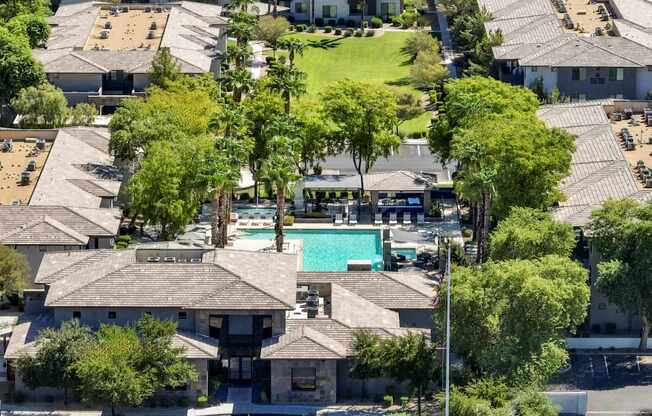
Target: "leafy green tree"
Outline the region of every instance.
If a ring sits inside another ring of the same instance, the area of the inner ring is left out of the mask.
[[[638,315],[641,321],[641,334],[639,348],[642,352],[647,350],[648,338],[652,323],[652,303],[649,294],[652,290],[652,263],[647,253],[652,242],[652,204],[641,205],[630,199],[607,201],[602,208],[593,213],[590,227],[593,233],[593,238],[603,259],[598,265],[598,274],[595,286],[606,295],[610,302],[616,304],[625,312]]]
[[[283,35],[289,30],[289,22],[283,17],[274,17],[270,15],[264,15],[259,18],[255,28],[255,38],[263,41],[272,48],[275,57],[278,47],[278,42],[282,35]]]
[[[306,73],[294,66],[288,66],[284,64],[278,63],[270,66],[268,73],[270,80],[269,87],[274,91],[278,92],[283,96],[285,103],[285,113],[290,114],[291,97],[296,97],[306,93]]]
[[[64,126],[70,113],[67,101],[62,91],[58,88],[48,83],[44,83],[37,87],[28,87],[20,91],[17,97],[11,100],[11,105],[17,113],[22,116],[19,122],[20,128],[59,128]]]
[[[448,78],[448,71],[445,65],[442,64],[441,58],[439,55],[427,52],[419,52],[413,64],[410,68],[410,77],[417,88],[429,90],[433,89],[442,84],[445,79]]]
[[[501,45],[503,41],[503,37],[501,32],[494,32],[484,35],[481,39],[476,42],[473,52],[469,58],[468,65],[464,72],[466,76],[496,76],[496,71],[495,62],[492,48]]]
[[[348,80],[332,83],[321,96],[323,103],[325,117],[333,122],[334,130],[330,138],[332,148],[340,152],[348,153],[351,157],[356,171],[360,175],[361,185],[359,208],[364,190],[364,182],[363,175],[369,171],[379,157],[387,157],[392,150],[396,150],[400,144],[400,138],[393,134],[393,128],[396,124],[397,105],[394,96],[387,88],[375,86],[367,83]]]
[[[398,136],[400,125],[406,121],[419,116],[425,112],[425,110],[419,102],[419,98],[412,93],[396,89],[392,91],[395,97],[397,104],[397,110],[396,117],[397,121],[396,128],[396,133]]]
[[[564,344],[564,337],[567,331],[573,332],[586,316],[589,299],[589,289],[587,283],[587,272],[580,264],[565,258],[553,255],[534,260],[514,260],[499,262],[488,262],[480,268],[458,268],[453,272],[451,297],[452,333],[451,344],[455,352],[461,356],[470,370],[480,377],[505,377],[512,386],[541,385],[566,364],[568,357]],[[437,333],[445,326],[445,306],[436,310]],[[440,299],[446,299],[446,287],[441,287]]]
[[[357,330],[354,334],[352,349],[353,349],[353,356],[352,365],[350,371],[351,376],[362,381],[362,389],[361,394],[362,398],[366,398],[367,394],[366,383],[368,379],[380,377],[383,375],[384,367],[384,363],[381,356],[381,338],[376,334],[368,330]]]
[[[7,21],[18,15],[31,14],[46,16],[51,14],[51,4],[50,0],[4,0],[0,5],[0,21],[3,20]]]
[[[510,404],[514,414],[518,416],[557,416],[559,413],[559,408],[551,403],[549,399],[543,393],[533,390],[526,390],[519,392]]]
[[[31,52],[28,39],[20,34],[13,33],[7,28],[0,25],[0,118],[4,118],[5,112],[5,107],[9,102],[20,90],[33,86],[37,86],[46,80],[41,64],[34,59]]]
[[[323,119],[319,103],[314,101],[308,101],[304,99],[301,101],[300,105],[293,108],[292,113],[293,120],[296,128],[296,138],[298,145],[297,169],[301,175],[307,175],[311,171],[319,171],[319,163],[324,160],[328,153],[328,138],[332,127]]]
[[[73,320],[62,323],[60,329],[45,329],[39,335],[36,342],[37,350],[34,355],[22,355],[17,362],[17,370],[26,386],[31,389],[42,387],[48,387],[64,390],[64,404],[68,404],[68,394],[70,390],[77,389],[80,384],[80,380],[75,367],[85,349],[89,348],[94,343],[94,336],[89,328],[81,325],[78,320]]]
[[[464,387],[464,392],[470,396],[489,401],[493,408],[497,408],[504,407],[509,402],[511,394],[509,386],[506,384],[505,379],[501,377],[497,378],[487,377],[486,378],[476,379]]]
[[[297,55],[302,56],[304,52],[306,45],[303,41],[297,38],[291,37],[287,37],[279,39],[278,44],[278,48],[288,51],[288,61],[290,66],[294,66],[294,62]]]
[[[261,176],[270,182],[273,186],[276,192],[276,205],[275,240],[277,252],[283,252],[283,245],[284,239],[283,232],[285,209],[285,193],[289,184],[298,177],[295,173],[296,161],[296,145],[293,140],[288,137],[275,135],[269,140],[268,144],[270,148],[270,155],[263,163],[261,167]]]
[[[404,45],[400,50],[409,57],[409,62],[414,62],[420,52],[430,55],[439,55],[440,49],[439,42],[431,35],[427,32],[423,31],[415,31],[407,38]]]
[[[487,245],[491,216],[498,219],[505,217],[513,205],[543,209],[561,200],[562,194],[558,187],[559,182],[569,174],[574,141],[571,135],[560,129],[549,129],[533,114],[523,114],[516,113],[481,118],[470,128],[458,130],[451,143],[451,156],[459,161],[462,167],[454,183],[459,195],[477,205],[477,219],[475,223],[475,237],[478,242],[478,252],[477,261],[484,261],[487,256]]]
[[[255,82],[252,78],[250,71],[246,68],[234,68],[224,71],[222,82],[224,86],[227,90],[232,92],[234,102],[239,103],[242,101],[243,96],[250,92],[254,88]]]
[[[166,85],[170,82],[176,81],[179,77],[181,68],[176,58],[172,56],[168,47],[163,47],[157,51],[152,62],[152,66],[148,73],[150,83],[161,88],[166,88]]]
[[[563,257],[569,257],[576,244],[574,231],[570,225],[554,221],[549,213],[530,208],[514,207],[506,218],[499,222],[490,237],[490,258],[496,261],[514,259],[534,259],[553,254]]]
[[[4,245],[0,245],[0,298],[10,296],[21,296],[24,289],[29,285],[31,277],[30,267],[26,257],[14,250]]]
[[[97,108],[94,105],[86,103],[78,103],[70,112],[70,117],[69,124],[75,126],[94,126],[95,118],[98,114]]]
[[[434,380],[435,375],[439,368],[437,360],[437,352],[434,344],[430,343],[424,334],[415,332],[410,332],[405,335],[386,339],[382,344],[382,356],[385,363],[385,374],[390,377],[400,382],[407,381],[416,390],[417,398],[417,415],[421,416],[421,400],[424,393]]]
[[[28,38],[30,48],[42,47],[48,40],[51,30],[50,26],[46,19],[43,15],[33,14],[22,14],[13,18],[7,23],[7,27],[12,33],[21,34]]]
[[[110,406],[112,416],[116,416],[116,406],[140,406],[145,399],[153,394],[154,390],[147,373],[142,371],[138,365],[141,358],[141,347],[139,338],[135,329],[131,327],[112,326],[100,326],[95,344],[84,351],[73,367],[80,380],[79,391],[83,401],[91,403],[105,403]]]

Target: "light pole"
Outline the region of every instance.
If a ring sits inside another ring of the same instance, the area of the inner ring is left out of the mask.
[[[450,329],[451,325],[450,316],[451,304],[450,306],[451,298],[451,248],[450,239],[448,239],[447,262],[446,269],[447,291],[447,313],[446,336],[446,375],[445,398],[445,416],[449,416],[450,384]]]

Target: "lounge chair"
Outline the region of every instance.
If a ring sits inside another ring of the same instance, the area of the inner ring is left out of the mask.
[[[411,225],[412,221],[411,218],[411,213],[407,212],[403,214],[403,225]]]
[[[425,218],[423,213],[417,213],[417,225],[423,225],[425,222]]]
[[[337,213],[335,217],[334,225],[342,225],[343,223],[343,217],[341,213]]]
[[[250,225],[253,226],[259,226],[260,224],[261,219],[260,219],[259,215],[255,214],[252,217],[252,219]]]
[[[274,220],[272,218],[268,218],[265,216],[261,216],[262,222],[262,226],[269,226],[273,225]]]
[[[349,225],[357,225],[357,214],[353,213],[351,213],[350,212],[348,221]]]
[[[382,225],[383,221],[382,217],[382,213],[376,213],[375,216],[374,225]]]
[[[395,225],[398,223],[397,220],[397,213],[395,212],[390,212],[389,215],[389,225]]]
[[[243,226],[245,227],[250,225],[250,219],[248,218],[243,217],[237,222],[238,226]]]

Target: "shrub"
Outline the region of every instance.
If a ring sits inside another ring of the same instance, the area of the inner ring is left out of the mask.
[[[115,245],[116,248],[119,249],[124,249],[128,248],[129,244],[125,242],[117,242]]]
[[[207,407],[208,403],[208,397],[203,395],[199,396],[198,396],[196,400],[196,406],[200,408],[202,408]]]
[[[347,28],[344,33],[345,38],[346,37],[349,37],[353,35],[353,29],[349,28]]]
[[[334,34],[339,36],[340,35],[342,34],[342,30],[340,28],[336,28],[334,32]]]
[[[382,18],[375,16],[371,19],[371,27],[374,28],[381,28],[383,24]]]
[[[328,19],[326,22],[327,25],[332,27],[337,25],[337,21],[334,19]]]
[[[188,407],[190,403],[190,399],[186,396],[179,396],[177,399],[177,406],[180,407]]]
[[[472,230],[468,228],[464,228],[462,231],[462,234],[464,238],[471,238],[472,236]]]
[[[16,391],[15,391],[13,395],[13,399],[15,403],[23,403],[25,400],[25,393],[22,391],[18,390]]]
[[[370,29],[366,31],[365,34],[366,37],[373,37],[375,33],[376,32],[372,29]]]
[[[288,28],[288,31],[294,31],[295,28],[294,25],[290,25]]]
[[[361,23],[362,28],[368,28],[369,24],[370,23],[366,20],[363,20]]]
[[[248,192],[244,192],[240,194],[239,199],[242,200],[249,200],[250,198],[250,194]]]
[[[308,27],[306,31],[308,33],[315,33],[316,31],[316,26],[314,25],[312,25]]]
[[[347,21],[343,18],[338,18],[337,21],[337,25],[340,26],[344,26],[346,22]]]
[[[403,22],[401,17],[399,16],[392,16],[390,20],[393,27],[399,27],[401,26]]]
[[[285,216],[284,219],[283,224],[286,226],[292,226],[294,223],[294,216],[288,215],[289,216]]]
[[[306,28],[307,27],[303,24],[297,24],[295,28],[296,32],[303,32]]]
[[[405,396],[401,396],[400,399],[401,406],[402,408],[406,408],[408,406],[409,402],[409,397]]]
[[[389,407],[393,406],[394,402],[394,399],[392,395],[385,395],[383,398],[383,402],[386,407]]]
[[[356,21],[352,19],[348,19],[347,21],[346,19],[346,26],[350,27],[354,27],[357,26]]]
[[[315,18],[315,25],[318,26],[324,26],[324,19],[322,18]]]
[[[307,212],[304,214],[304,218],[326,218],[330,217],[328,215],[318,211],[315,211],[311,212]]]
[[[363,29],[358,29],[357,31],[356,29],[354,36],[357,37],[362,37],[364,33]]]
[[[612,322],[608,322],[606,323],[605,324],[605,333],[608,334],[615,334],[616,332],[617,327],[616,323]]]
[[[119,242],[123,242],[130,243],[132,242],[132,237],[129,235],[121,235],[117,237],[117,241]]]
[[[332,27],[330,26],[325,26],[324,28],[324,32],[327,33],[331,33],[332,31]]]

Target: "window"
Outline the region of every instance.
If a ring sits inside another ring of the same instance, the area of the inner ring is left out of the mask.
[[[253,335],[253,316],[249,315],[231,315],[229,318],[229,329],[228,331],[229,335]]]
[[[617,68],[617,74],[616,78],[618,81],[622,81],[624,78],[624,69],[622,68]]]
[[[307,3],[300,1],[302,2],[296,2],[295,5],[295,13],[303,14],[307,13]]]
[[[187,318],[187,312],[185,311],[179,311],[178,314],[178,320],[186,320]]]
[[[72,314],[72,318],[75,319],[80,320],[81,318],[81,312],[79,311],[73,311]]]
[[[109,311],[108,314],[108,319],[113,320],[115,320],[117,316],[117,313],[114,311]]]
[[[617,77],[617,69],[615,68],[609,68],[609,81],[616,81]]]
[[[336,18],[337,16],[337,6],[333,5],[324,5],[322,9],[322,17],[325,18]]]
[[[538,67],[534,66],[532,67],[531,68],[531,72],[538,72]]]
[[[571,80],[576,81],[584,81],[586,78],[586,73],[585,68],[572,68]]]
[[[389,2],[385,3],[381,3],[381,14],[383,17],[400,15],[399,14],[399,8],[397,3]]]
[[[585,101],[586,99],[586,94],[578,94],[579,101]]]
[[[291,368],[291,375],[292,391],[315,391],[317,387],[316,382],[316,368]]]

